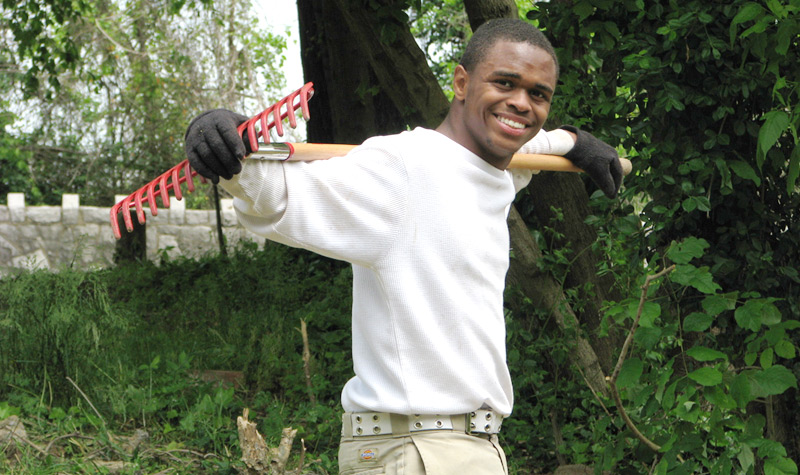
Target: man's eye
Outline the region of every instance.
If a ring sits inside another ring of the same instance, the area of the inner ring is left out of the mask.
[[[549,101],[549,99],[548,95],[541,91],[537,90],[531,90],[530,93],[531,97],[542,100]]]
[[[499,80],[495,80],[495,83],[503,87],[512,87],[513,83],[509,80],[503,79],[497,79]]]

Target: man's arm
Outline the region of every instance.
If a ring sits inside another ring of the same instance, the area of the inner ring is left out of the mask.
[[[567,125],[560,128],[575,135],[576,139],[574,147],[563,156],[572,161],[574,165],[584,170],[608,198],[615,198],[620,187],[623,176],[623,169],[618,154],[614,148],[598,139],[589,133],[572,126]]]
[[[565,126],[551,131],[542,131],[520,149],[519,153],[535,153],[560,155],[570,160],[577,167],[583,169],[609,198],[615,197],[621,185],[623,174],[622,166],[616,150],[588,133],[572,126]]]

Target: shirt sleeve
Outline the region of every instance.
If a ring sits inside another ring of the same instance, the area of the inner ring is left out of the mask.
[[[367,266],[381,257],[388,249],[396,235],[407,208],[408,178],[402,158],[384,147],[371,146],[369,141],[350,152],[347,156],[309,162],[283,162],[245,161],[242,173],[224,183],[225,189],[235,196],[234,205],[240,223],[250,231],[281,243],[310,250],[321,255]]]
[[[560,129],[549,131],[542,130],[532,139],[520,148],[519,153],[534,154],[546,154],[563,156],[573,148],[575,142],[571,135],[567,131]]]
[[[260,222],[261,226],[271,225],[277,222],[285,211],[287,199],[286,183],[284,177],[282,162],[261,160],[244,160],[242,164],[242,171],[230,180],[220,179],[220,185],[234,197],[234,207],[238,215],[257,217]]]
[[[570,134],[564,130],[558,129],[551,131],[545,131],[543,128],[535,137],[521,147],[518,153],[531,154],[543,154],[558,155],[562,156],[569,152],[574,146],[574,140]],[[510,172],[516,191],[518,191],[527,186],[531,179],[533,174],[539,173],[539,171],[516,169]]]

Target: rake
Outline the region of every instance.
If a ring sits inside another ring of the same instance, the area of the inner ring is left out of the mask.
[[[178,201],[184,196],[180,186],[185,183],[189,193],[195,190],[194,178],[198,173],[191,168],[188,159],[174,166],[146,185],[115,204],[110,211],[110,221],[115,238],[120,239],[121,233],[118,218],[119,210],[127,210],[134,207],[139,224],[144,224],[146,220],[143,205],[148,204],[153,216],[157,216],[158,212],[157,198],[161,197],[161,204],[165,209],[170,207],[170,191]],[[297,124],[296,110],[300,107],[304,120],[310,119],[308,101],[313,95],[313,84],[309,82],[252,118],[239,125],[238,130],[240,136],[246,132],[254,153],[259,150],[259,136],[265,145],[270,143],[269,131],[273,128],[280,137],[284,135],[283,119],[288,118],[290,127],[296,128]],[[128,232],[133,231],[133,221],[129,212],[124,212],[123,221]],[[199,176],[201,183],[207,183],[206,178]]]
[[[287,160],[303,161],[325,159],[345,154],[356,145],[296,143],[270,143],[269,131],[274,128],[278,136],[284,136],[283,120],[288,118],[290,127],[297,128],[297,117],[295,112],[299,107],[305,120],[310,119],[308,102],[314,93],[313,84],[309,82],[255,116],[238,126],[239,135],[247,134],[252,153],[245,158],[252,159]],[[163,173],[158,177],[112,206],[110,212],[110,221],[115,238],[122,238],[118,217],[120,210],[126,210],[122,215],[126,230],[130,233],[133,229],[133,221],[129,210],[134,207],[139,224],[144,224],[146,219],[143,205],[147,203],[153,216],[158,214],[157,198],[161,197],[161,207],[170,208],[170,191],[178,201],[184,196],[180,185],[185,183],[187,193],[195,190],[194,177],[198,174],[191,167],[187,159]],[[559,156],[535,154],[515,154],[508,168],[555,171],[582,172],[567,159]],[[622,158],[623,173],[627,175],[631,170],[631,162]],[[201,183],[207,183],[206,178],[199,176]]]

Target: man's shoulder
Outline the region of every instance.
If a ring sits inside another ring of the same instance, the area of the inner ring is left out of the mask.
[[[435,139],[434,135],[436,131],[420,127],[408,130],[393,134],[376,136],[369,138],[363,142],[362,146],[376,148],[398,148],[403,149],[411,147],[424,146],[425,143]]]

